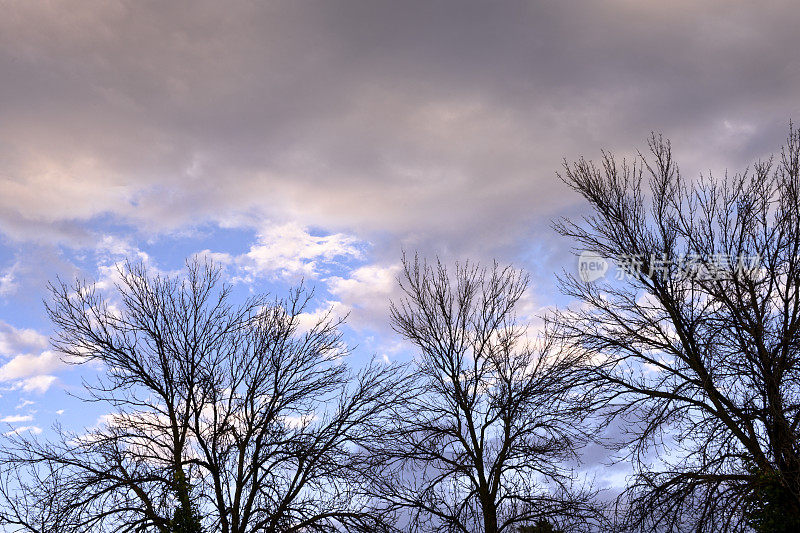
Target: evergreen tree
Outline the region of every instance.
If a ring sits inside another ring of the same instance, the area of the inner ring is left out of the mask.
[[[191,502],[191,488],[185,473],[181,467],[178,467],[176,471],[175,487],[176,495],[178,499],[178,505],[175,510],[170,526],[170,533],[202,533],[202,529],[199,518]]]
[[[553,524],[546,520],[539,520],[533,525],[521,526],[519,529],[519,533],[563,533],[563,530],[559,530],[554,528]]]

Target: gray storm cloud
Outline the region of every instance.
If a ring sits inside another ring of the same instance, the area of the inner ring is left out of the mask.
[[[261,219],[297,221],[332,231],[346,231],[380,244],[388,237],[419,246],[437,242],[456,252],[497,252],[530,238],[551,239],[548,217],[576,210],[577,201],[554,177],[563,157],[597,156],[601,147],[620,151],[638,148],[652,129],[673,139],[678,157],[690,171],[741,166],[779,146],[787,122],[800,108],[800,62],[797,56],[800,16],[792,3],[682,2],[616,2],[302,2],[13,2],[5,4],[0,26],[0,230],[13,239],[75,244],[91,241],[90,221],[102,216],[149,231],[168,232],[202,221],[256,226]]]

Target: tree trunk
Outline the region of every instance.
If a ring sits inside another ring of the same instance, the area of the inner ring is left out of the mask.
[[[497,533],[498,531],[497,509],[494,501],[487,497],[481,499],[484,522],[484,533]]]

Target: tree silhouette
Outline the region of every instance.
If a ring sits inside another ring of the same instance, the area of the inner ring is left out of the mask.
[[[585,439],[582,422],[590,411],[574,385],[579,367],[574,352],[553,349],[546,339],[529,339],[527,326],[515,313],[528,285],[528,278],[519,271],[495,265],[489,268],[464,263],[449,272],[442,263],[421,264],[417,258],[405,262],[401,285],[406,297],[392,305],[393,327],[417,348],[414,395],[402,404],[396,404],[395,415],[388,428],[388,447],[383,450],[395,471],[383,471],[374,484],[394,508],[409,512],[411,527],[424,531],[498,532],[515,530],[521,524],[544,518],[567,524],[573,532],[581,529],[592,514],[591,493],[574,484],[574,477],[565,463],[576,458],[577,449]]]
[[[191,500],[191,487],[182,468],[178,468],[176,472],[175,489],[177,501],[177,505],[169,526],[170,533],[202,533],[202,527],[194,505]]]
[[[568,273],[561,279],[564,292],[580,301],[580,307],[559,312],[555,317],[566,343],[592,357],[593,382],[603,391],[608,414],[625,420],[622,445],[635,465],[635,476],[625,495],[626,526],[643,530],[739,531],[749,524],[779,532],[774,516],[785,524],[797,524],[800,513],[800,223],[800,132],[791,126],[788,141],[778,159],[759,162],[750,171],[721,179],[708,176],[693,182],[684,180],[673,160],[669,143],[654,135],[650,140],[650,155],[641,155],[633,162],[619,161],[606,152],[600,167],[582,159],[565,167],[563,180],[588,201],[594,213],[579,222],[561,220],[555,227],[585,249],[623,265],[617,278],[588,283]]]
[[[362,468],[370,463],[362,450],[380,436],[379,417],[402,390],[391,377],[397,370],[390,366],[370,364],[356,374],[345,364],[348,351],[339,332],[341,321],[324,312],[315,318],[305,311],[312,295],[300,287],[284,298],[251,297],[239,306],[231,302],[231,287],[220,283],[220,270],[208,262],[190,261],[184,275],[163,276],[138,263],[119,267],[116,289],[101,291],[97,285],[83,282],[52,284],[48,311],[58,330],[55,346],[74,361],[93,361],[103,365],[99,382],[88,384],[85,401],[98,402],[112,410],[97,427],[75,433],[56,428],[57,438],[45,442],[24,434],[7,436],[0,456],[1,522],[11,531],[75,533],[89,531],[217,531],[223,533],[246,533],[256,531],[379,531],[386,515],[369,505]]]

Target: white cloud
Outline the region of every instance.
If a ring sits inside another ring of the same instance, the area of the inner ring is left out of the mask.
[[[326,316],[332,320],[344,318],[350,311],[348,307],[340,302],[334,301],[327,301],[320,307],[313,311],[300,313],[297,317],[298,329],[297,334],[302,334],[308,332]]]
[[[42,394],[48,391],[53,384],[58,381],[58,377],[47,374],[41,374],[26,378],[16,379],[12,378],[0,377],[0,381],[10,381],[11,385],[5,390],[21,390],[25,392],[34,392]]]
[[[307,427],[318,418],[314,413],[310,413],[299,416],[284,416],[281,420],[286,427],[292,429],[302,429]]]
[[[16,386],[26,392],[33,392],[44,393],[56,382],[58,378],[51,375],[40,375],[22,380]]]
[[[137,257],[146,262],[149,258],[148,254],[140,250],[132,243],[128,239],[121,237],[107,234],[102,237],[95,247],[95,251],[102,256],[108,256],[116,258],[132,258]]]
[[[29,422],[33,420],[33,417],[29,415],[10,415],[0,419],[0,422],[12,424],[12,423]]]
[[[363,243],[353,236],[337,233],[324,236],[312,235],[306,227],[294,222],[272,226],[265,229],[258,235],[257,241],[247,253],[237,257],[235,261],[245,275],[241,279],[248,282],[257,277],[266,276],[284,277],[299,276],[314,278],[319,276],[325,266],[332,264],[338,259],[350,259],[362,257]]]
[[[12,356],[22,352],[37,350],[46,348],[48,344],[48,338],[32,329],[24,328],[16,328],[0,320],[0,355],[5,356]]]
[[[400,265],[381,266],[377,265],[368,265],[356,269],[352,271],[349,278],[333,277],[327,279],[329,290],[332,294],[342,297],[346,301],[362,302],[368,300],[371,294],[379,294],[387,296],[395,290],[397,283],[397,276],[400,270]]]
[[[59,355],[55,352],[47,350],[37,355],[33,354],[24,354],[16,356],[0,368],[0,381],[7,381],[35,377],[54,372],[64,367],[65,364]]]
[[[347,278],[335,276],[325,279],[329,292],[338,298],[340,304],[351,311],[351,325],[358,327],[365,326],[383,328],[388,326],[390,300],[398,294],[397,276],[401,268],[399,264],[387,265],[389,266],[373,265],[363,266],[352,271]]]
[[[193,255],[201,260],[207,260],[213,263],[218,266],[226,266],[234,262],[234,257],[227,253],[215,252],[207,249],[199,252]]]
[[[29,432],[33,434],[42,434],[42,429],[37,426],[22,426],[5,433],[4,435],[7,436],[24,433],[25,432]]]
[[[121,301],[121,294],[114,288],[119,285],[124,286],[123,277],[128,271],[125,263],[129,261],[134,264],[140,263],[145,266],[149,275],[158,275],[166,277],[180,276],[183,272],[180,268],[175,270],[165,270],[160,268],[152,257],[128,239],[109,235],[105,235],[101,241],[95,246],[97,275],[94,287],[102,292],[111,312],[118,312]]]
[[[16,274],[21,264],[17,261],[12,265],[1,272],[0,273],[0,298],[14,293],[18,289],[18,284],[16,278]]]

